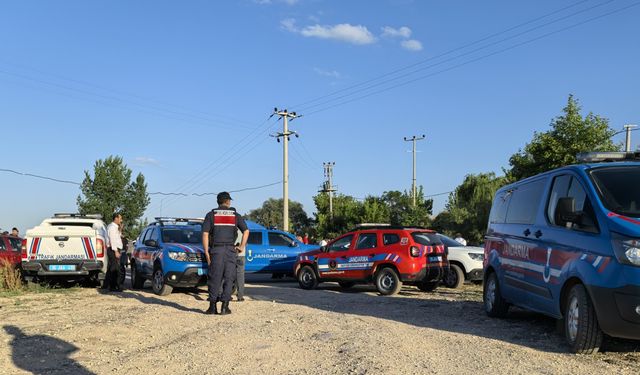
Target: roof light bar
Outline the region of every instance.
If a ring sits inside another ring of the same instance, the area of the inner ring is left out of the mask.
[[[628,160],[640,160],[640,152],[586,152],[582,153],[578,153],[577,158],[578,162],[583,163],[606,162],[610,162]]]

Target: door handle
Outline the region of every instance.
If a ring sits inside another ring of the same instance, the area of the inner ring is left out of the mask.
[[[534,234],[536,238],[539,238],[544,234],[540,231],[542,230],[537,230]]]
[[[531,232],[528,228],[522,233],[527,237],[531,234]]]

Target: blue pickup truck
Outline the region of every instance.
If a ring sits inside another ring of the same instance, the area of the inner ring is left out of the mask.
[[[201,244],[202,232],[201,233],[202,220],[183,218],[156,218],[156,221],[145,228],[137,239],[131,258],[131,281],[133,289],[141,289],[145,281],[150,279],[154,293],[161,295],[169,295],[175,287],[190,287],[206,284],[207,272],[206,262]],[[272,273],[275,277],[293,274],[294,264],[299,253],[309,251],[318,247],[314,245],[306,245],[300,242],[290,233],[266,228],[254,222],[246,221],[251,233],[247,244],[245,272],[250,273]]]

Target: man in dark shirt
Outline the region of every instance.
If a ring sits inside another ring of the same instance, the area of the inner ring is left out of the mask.
[[[231,195],[227,192],[222,192],[217,195],[217,202],[219,207],[207,213],[203,223],[202,232],[202,243],[206,259],[209,266],[208,273],[208,286],[210,306],[205,314],[218,314],[217,306],[218,294],[223,286],[223,290],[221,298],[222,304],[220,315],[230,314],[229,303],[231,299],[231,293],[236,274],[237,253],[244,252],[249,235],[249,231],[243,218],[231,206]],[[237,230],[241,231],[243,235],[239,245],[235,245]]]

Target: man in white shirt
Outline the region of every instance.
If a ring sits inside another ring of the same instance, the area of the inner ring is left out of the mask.
[[[456,236],[457,237],[453,239],[458,242],[463,246],[467,246],[467,242],[462,236],[460,233],[457,233]]]
[[[118,282],[119,278],[120,268],[119,264],[120,252],[123,248],[123,244],[119,227],[122,222],[122,218],[121,214],[117,212],[113,214],[113,221],[107,227],[107,255],[108,261],[107,272],[102,289],[108,289],[111,291],[118,292],[122,291],[121,287]]]

